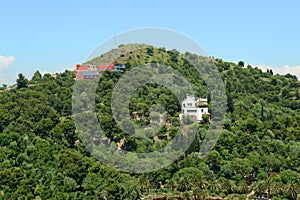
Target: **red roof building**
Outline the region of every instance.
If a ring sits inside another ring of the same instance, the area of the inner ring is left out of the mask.
[[[112,62],[114,63],[104,63],[100,65],[91,65],[87,64],[83,65],[77,64],[76,67],[76,80],[92,80],[97,77],[101,76],[103,72],[107,70],[110,71],[124,72],[124,71],[126,67],[124,64],[119,64]]]

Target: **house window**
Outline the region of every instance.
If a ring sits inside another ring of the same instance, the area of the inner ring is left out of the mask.
[[[205,110],[201,109],[201,113],[205,112],[203,111]]]
[[[196,110],[187,110],[188,113],[196,113],[198,111]]]
[[[192,103],[186,103],[188,104],[186,105],[191,107],[192,105]]]
[[[183,107],[185,107],[185,104],[183,104]]]

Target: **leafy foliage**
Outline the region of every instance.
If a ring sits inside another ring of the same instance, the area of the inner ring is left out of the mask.
[[[250,66],[244,67],[242,60],[238,65],[214,58],[214,63],[218,68],[226,85],[228,109],[224,123],[224,130],[215,147],[205,158],[201,158],[196,154],[207,132],[209,121],[208,116],[198,125],[198,133],[192,145],[183,158],[173,163],[165,169],[141,175],[123,173],[103,165],[92,157],[82,144],[75,127],[71,109],[72,87],[74,83],[74,72],[69,71],[59,74],[54,79],[49,73],[43,76],[37,71],[30,82],[20,73],[16,88],[0,92],[0,198],[7,199],[83,199],[140,199],[142,195],[149,196],[167,192],[170,197],[178,195],[186,198],[203,199],[214,196],[243,199],[248,195],[271,197],[275,199],[296,199],[300,192],[300,102],[299,93],[300,83],[294,75],[275,75],[270,71],[266,72]],[[179,127],[178,115],[180,111],[179,103],[170,89],[154,84],[148,84],[136,90],[130,101],[129,111],[133,121],[143,127],[149,125],[151,105],[161,104],[167,112],[167,121],[157,133],[146,131],[144,139],[133,139],[126,135],[116,124],[111,112],[110,101],[112,91],[122,74],[106,71],[102,77],[96,95],[96,107],[98,118],[110,141],[120,142],[122,149],[138,152],[149,152],[161,148],[176,135]],[[209,96],[205,82],[187,61],[175,50],[167,51],[163,48],[149,47],[124,54],[117,61],[128,66],[127,71],[144,63],[161,63],[171,66],[192,81],[196,96]],[[207,59],[190,53],[185,54],[192,59],[198,59],[201,63]],[[153,115],[154,119],[160,119],[159,115]],[[97,64],[96,58],[92,63]]]

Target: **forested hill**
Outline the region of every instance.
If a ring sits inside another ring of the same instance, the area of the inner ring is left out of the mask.
[[[210,123],[207,118],[198,124],[198,134],[192,145],[181,159],[164,169],[146,174],[128,174],[106,166],[93,158],[83,145],[75,128],[72,113],[72,94],[75,75],[74,71],[66,71],[53,77],[49,74],[42,75],[37,71],[30,81],[20,74],[15,87],[9,90],[0,89],[0,199],[139,199],[143,197],[164,196],[189,199],[208,199],[215,197],[234,199],[243,199],[263,196],[275,199],[297,199],[300,191],[300,83],[294,75],[274,75],[272,71],[264,72],[260,69],[247,66],[242,62],[236,64],[214,59],[213,63],[217,66],[226,86],[228,109],[226,114],[223,132],[214,148],[206,158],[199,158],[194,152],[199,151],[199,146],[205,136]],[[96,94],[97,114],[101,125],[110,141],[122,144],[121,149],[136,152],[147,152],[159,149],[173,138],[179,127],[178,115],[180,111],[180,105],[171,91],[164,87],[153,84],[145,85],[137,90],[130,102],[130,110],[133,121],[142,126],[147,126],[149,119],[149,110],[151,105],[159,103],[165,106],[168,122],[156,136],[168,135],[159,139],[153,137],[134,139],[127,136],[117,127],[112,116],[110,105],[110,97],[114,86],[123,73],[107,71],[102,77]],[[127,52],[116,61],[127,66],[127,70],[144,63],[162,63],[176,69],[193,83],[196,96],[207,96],[208,92],[204,82],[178,51],[174,50],[168,51],[163,48],[148,47],[132,52]],[[185,56],[202,61],[207,59],[187,52]],[[97,65],[97,58],[89,62]]]

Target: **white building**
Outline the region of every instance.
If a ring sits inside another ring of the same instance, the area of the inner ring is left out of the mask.
[[[184,116],[188,116],[198,121],[202,120],[202,115],[205,114],[209,114],[208,111],[208,109],[207,98],[202,98],[196,99],[195,96],[191,95],[187,95],[187,97],[182,103],[182,112],[180,115],[180,119],[184,118],[182,117]]]

